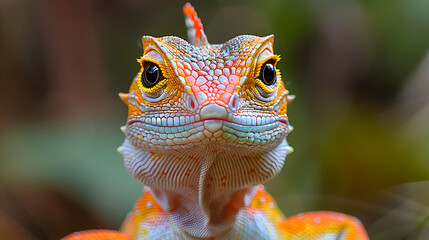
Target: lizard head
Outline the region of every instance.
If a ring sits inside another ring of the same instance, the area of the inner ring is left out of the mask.
[[[287,115],[287,107],[290,97],[282,81],[280,71],[275,67],[280,57],[273,53],[273,36],[262,37],[243,35],[234,38],[223,44],[197,47],[178,37],[166,37],[156,38],[143,36],[143,55],[139,60],[140,70],[131,85],[129,93],[124,99],[130,109],[126,129],[127,136],[134,145],[152,151],[189,151],[189,149],[217,149],[221,150],[240,149],[247,151],[259,151],[278,145],[291,129]]]

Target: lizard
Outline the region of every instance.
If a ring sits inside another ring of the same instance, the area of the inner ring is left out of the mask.
[[[92,230],[73,233],[62,240],[88,240],[199,239],[331,239],[364,240],[369,239],[365,229],[358,219],[341,213],[324,211],[301,213],[286,219],[272,197],[265,190],[263,184],[281,172],[287,154],[293,151],[285,138],[292,129],[287,114],[287,107],[294,98],[286,89],[276,65],[281,58],[273,52],[273,35],[262,37],[250,35],[239,35],[222,44],[210,44],[195,9],[187,2],[183,9],[188,30],[189,42],[174,36],[158,37],[142,36],[143,55],[138,60],[141,69],[133,80],[128,93],[119,95],[128,106],[127,124],[121,128],[127,137],[118,151],[123,155],[125,167],[130,174],[145,186],[142,195],[126,218],[120,231],[106,230]]]

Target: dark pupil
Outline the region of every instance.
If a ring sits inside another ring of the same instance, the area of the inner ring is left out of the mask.
[[[161,72],[158,66],[153,64],[146,66],[146,68],[144,70],[143,76],[143,80],[142,82],[145,87],[153,87],[161,78]]]
[[[265,63],[262,68],[261,74],[262,80],[265,84],[270,85],[272,85],[276,80],[276,72],[274,67],[273,64],[269,63]]]

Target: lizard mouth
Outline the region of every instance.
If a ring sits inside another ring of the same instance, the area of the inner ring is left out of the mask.
[[[165,114],[164,117],[146,117],[127,120],[126,134],[135,145],[146,149],[159,150],[176,150],[211,146],[211,147],[231,149],[232,148],[242,148],[248,150],[260,150],[268,147],[276,142],[278,143],[285,138],[292,129],[286,117],[280,116],[251,116],[220,118],[212,118],[200,119],[194,116],[188,118],[168,117]]]
[[[188,123],[183,123],[168,119],[161,119],[160,121],[153,119],[148,120],[136,119],[129,120],[127,123],[127,129],[132,129],[136,127],[142,130],[146,129],[153,133],[157,132],[162,133],[178,133],[183,131],[187,131],[194,133],[206,130],[213,133],[220,130],[226,131],[231,130],[234,132],[255,133],[273,130],[276,128],[283,127],[288,133],[292,130],[287,118],[273,118],[262,120],[264,119],[250,118],[245,118],[233,121],[233,120],[218,118],[212,118],[202,119]]]
[[[148,126],[159,127],[183,127],[188,125],[192,125],[199,124],[206,122],[214,121],[227,123],[251,127],[269,125],[277,122],[287,126],[290,126],[287,118],[278,116],[275,117],[271,116],[247,116],[242,117],[240,116],[236,117],[220,118],[209,118],[201,119],[197,116],[193,116],[171,117],[167,117],[160,115],[160,116],[136,118],[137,119],[129,119],[127,123],[127,127],[132,125],[138,123],[144,124]]]
[[[226,119],[218,118],[208,118],[206,119],[200,120],[195,122],[195,123],[209,121],[221,121],[228,122],[233,124],[237,124],[245,126],[252,126],[261,125],[259,122],[259,124],[257,123],[252,125],[251,123],[247,124],[243,123],[239,123],[239,122]],[[290,125],[289,124],[286,118],[280,118],[275,120],[273,120],[282,123],[286,125]],[[251,119],[250,121],[252,121]],[[262,125],[264,125],[263,123]],[[256,120],[257,122],[257,119]]]

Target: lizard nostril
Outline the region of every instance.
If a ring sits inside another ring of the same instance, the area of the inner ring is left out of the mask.
[[[187,98],[187,108],[191,111],[196,111],[198,107],[198,104],[196,99],[194,95],[188,95]]]
[[[190,108],[195,108],[195,104],[192,100],[190,103]]]
[[[234,94],[230,99],[229,104],[228,104],[230,108],[232,111],[236,111],[238,109],[239,103],[239,98],[238,94]]]

